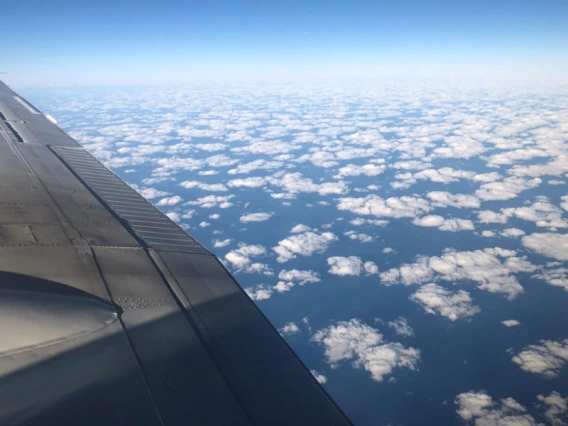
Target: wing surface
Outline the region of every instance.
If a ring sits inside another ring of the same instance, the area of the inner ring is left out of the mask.
[[[279,425],[349,425],[346,417],[215,256],[116,176],[24,99],[0,81],[0,396],[0,425]]]

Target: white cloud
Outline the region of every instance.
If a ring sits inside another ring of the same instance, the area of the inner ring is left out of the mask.
[[[502,236],[513,238],[519,237],[525,235],[525,232],[520,229],[516,228],[507,228],[500,232],[501,237]]]
[[[392,328],[393,328],[397,335],[405,336],[406,337],[410,337],[414,335],[414,332],[412,328],[409,324],[407,319],[403,317],[396,318],[396,320],[388,322],[387,325]]]
[[[191,205],[196,205],[202,208],[214,208],[212,207],[227,208],[234,205],[230,201],[233,197],[234,199],[234,195],[222,196],[209,195],[209,196],[199,198],[196,200],[188,202],[184,204]]]
[[[214,247],[216,248],[220,248],[228,246],[232,241],[232,239],[227,239],[223,240],[213,240]]]
[[[257,257],[266,255],[267,253],[266,249],[260,245],[250,245],[242,244],[236,249],[231,251],[225,255],[225,259],[237,272],[254,273],[259,273],[272,276],[273,272],[267,265],[257,262],[253,262],[252,259]]]
[[[541,401],[545,408],[544,415],[551,425],[556,426],[563,426],[568,425],[568,398],[563,398],[561,394],[553,390],[548,396],[538,395],[538,400]]]
[[[177,223],[179,223],[181,220],[181,218],[179,214],[175,212],[170,212],[166,213],[166,216],[173,221]]]
[[[311,373],[321,385],[326,384],[328,379],[327,378],[324,374],[321,373],[316,370],[310,370]]]
[[[471,391],[457,395],[455,401],[458,415],[467,421],[474,421],[476,426],[536,426],[540,425],[532,416],[526,413],[526,408],[521,405],[511,397],[503,399],[498,403],[494,402],[491,396],[483,391]]]
[[[464,194],[453,194],[448,192],[438,191],[435,191],[427,193],[427,197],[431,200],[433,206],[440,207],[470,208],[477,208],[481,205],[479,199],[472,195]]]
[[[267,300],[272,296],[273,290],[269,287],[263,284],[259,284],[253,287],[244,288],[245,291],[252,300],[256,301]]]
[[[293,233],[300,233],[305,232],[310,230],[312,229],[308,226],[303,224],[298,224],[292,228],[290,232]]]
[[[279,273],[278,277],[280,280],[297,282],[301,285],[308,283],[313,283],[320,282],[321,279],[318,273],[312,270],[300,270],[295,269],[291,270],[283,270]]]
[[[223,184],[220,183],[216,184],[208,184],[203,182],[197,181],[183,181],[179,185],[187,189],[195,188],[206,191],[217,192],[223,192],[228,191],[227,187]]]
[[[300,173],[278,173],[275,175],[266,179],[270,184],[281,188],[288,193],[295,194],[304,192],[309,193],[317,193],[320,195],[338,195],[345,194],[349,189],[344,181],[329,182],[319,183],[321,184],[314,183],[312,179],[306,178]]]
[[[469,293],[463,290],[456,292],[451,292],[433,283],[430,283],[423,286],[416,292],[410,296],[410,300],[418,303],[423,307],[425,311],[431,314],[438,314],[446,317],[453,321],[458,319],[472,316],[480,311],[479,307],[473,305]]]
[[[210,226],[210,223],[205,221],[203,221],[199,223],[199,226],[203,228]]]
[[[340,178],[347,176],[359,176],[363,175],[368,176],[377,176],[383,173],[385,169],[385,165],[379,165],[370,163],[362,166],[351,164],[341,168],[338,170],[338,174],[333,177]]]
[[[513,176],[504,179],[501,181],[491,182],[482,184],[475,194],[479,198],[486,201],[491,200],[508,200],[516,197],[523,191],[537,186],[543,181],[539,178],[535,178],[530,180],[519,177]]]
[[[354,231],[348,231],[344,233],[344,234],[352,240],[358,240],[362,243],[369,243],[373,241],[373,237],[367,234],[363,233],[358,233]]]
[[[295,258],[299,255],[306,256],[310,256],[315,253],[321,253],[325,251],[333,241],[337,241],[337,237],[332,232],[325,232],[320,234],[310,231],[293,235],[283,240],[279,241],[277,246],[272,248],[278,256],[276,261],[283,263]]]
[[[489,248],[482,250],[460,252],[450,249],[440,257],[436,256],[431,257],[419,256],[414,264],[405,264],[398,268],[391,269],[380,274],[382,283],[388,285],[400,283],[406,285],[418,284],[439,279],[452,282],[460,280],[471,280],[478,283],[478,288],[494,293],[504,294],[511,299],[523,292],[523,288],[513,274],[519,272],[533,272],[537,268],[523,258],[515,257],[514,251],[497,248]],[[499,259],[504,257],[504,261]]]
[[[568,268],[558,268],[556,269],[544,269],[541,273],[534,276],[547,282],[548,284],[562,288],[568,292]]]
[[[544,233],[536,233],[529,235],[522,238],[522,244],[527,248],[537,253],[562,261],[568,261],[568,234]]]
[[[363,267],[363,263],[359,257],[354,256],[344,257],[340,257],[337,256],[333,257],[328,257],[327,262],[330,267],[328,273],[335,275],[346,276],[346,275],[357,276],[361,274]]]
[[[519,353],[512,358],[512,361],[519,366],[522,370],[551,378],[557,376],[568,361],[568,339],[561,341],[541,340],[538,345],[530,345],[526,347]]]
[[[234,179],[227,182],[227,186],[232,187],[258,188],[264,186],[266,182],[265,178],[261,177],[248,177],[250,178]]]
[[[399,343],[386,342],[381,334],[375,329],[363,323],[356,318],[349,321],[340,321],[336,325],[318,330],[311,339],[325,348],[325,355],[327,363],[333,368],[337,368],[344,361],[351,361],[351,365],[356,368],[363,368],[370,373],[373,380],[380,382],[397,368],[407,368],[411,370],[417,370],[417,366],[420,359],[420,350],[410,347],[405,347]]]
[[[412,223],[419,226],[428,227],[436,227],[440,230],[445,231],[449,231],[453,232],[460,231],[473,230],[475,229],[472,221],[463,219],[446,219],[441,216],[435,215],[430,215],[419,218],[415,218]]]
[[[501,321],[502,324],[507,327],[512,327],[520,325],[520,322],[516,320],[512,319],[511,320],[507,320]]]
[[[514,209],[510,208],[508,209],[501,209],[502,213],[497,213],[490,210],[486,210],[478,212],[478,219],[480,223],[501,223],[503,224],[507,222],[510,217],[514,214]]]
[[[367,275],[376,275],[379,273],[379,269],[377,265],[373,262],[372,261],[368,261],[364,263],[364,268]]]
[[[273,215],[272,213],[266,213],[260,212],[258,213],[254,213],[246,214],[240,217],[240,221],[245,223],[254,222],[260,222],[265,221],[270,219]]]
[[[280,328],[279,331],[282,335],[291,335],[299,333],[300,331],[299,327],[293,322],[289,322],[284,325],[284,327]]]
[[[182,198],[179,196],[171,196],[173,197],[168,197],[164,198],[157,202],[156,206],[173,206],[181,202]]]
[[[171,195],[171,193],[164,191],[158,190],[154,188],[140,188],[135,185],[131,185],[137,192],[145,198],[149,200],[156,198],[163,197],[167,197],[165,196]]]
[[[428,212],[431,208],[428,202],[421,198],[405,196],[399,198],[393,197],[386,199],[386,200],[376,195],[370,195],[363,198],[340,198],[337,206],[338,210],[347,210],[359,215],[372,215],[378,217],[391,217],[395,218],[408,217],[414,217]]]

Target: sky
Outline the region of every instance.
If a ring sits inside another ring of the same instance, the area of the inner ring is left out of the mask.
[[[130,1],[22,0],[1,5],[4,17],[1,33],[4,57],[0,62],[0,70],[7,73],[2,79],[16,87],[39,85],[104,85],[157,84],[337,78],[426,77],[518,77],[562,78],[562,70],[568,68],[568,25],[568,2],[564,0],[438,0],[434,1],[414,0],[362,1],[331,0],[297,1],[240,1],[228,0],[198,1]]]

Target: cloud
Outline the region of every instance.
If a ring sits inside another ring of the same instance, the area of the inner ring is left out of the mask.
[[[547,282],[548,284],[562,288],[568,292],[568,268],[559,268],[555,269],[544,269],[540,274],[536,274],[533,278],[538,278],[543,280]]]
[[[279,331],[282,335],[291,335],[299,333],[300,331],[299,327],[293,322],[287,322],[284,327],[280,328]]]
[[[412,328],[409,324],[407,319],[403,317],[396,318],[396,320],[388,322],[387,325],[392,328],[393,328],[397,335],[405,336],[406,337],[410,337],[414,335],[414,332]]]
[[[370,164],[372,163],[361,166],[352,164],[342,167],[338,170],[338,174],[334,177],[339,179],[348,176],[362,176],[360,175],[369,176],[377,176],[383,173],[386,167],[384,165]]]
[[[563,426],[568,425],[568,398],[563,398],[561,394],[553,390],[548,396],[538,395],[538,400],[541,401],[545,409],[544,414],[545,418],[554,426]]]
[[[208,184],[203,182],[195,181],[183,181],[179,185],[187,189],[191,189],[195,188],[206,191],[216,192],[220,192],[229,191],[225,185],[219,183],[217,184]]]
[[[529,345],[511,359],[516,364],[523,370],[532,373],[538,374],[550,378],[558,376],[561,370],[568,361],[568,339],[561,341],[541,340],[538,345]]]
[[[365,268],[366,275],[376,275],[379,273],[379,269],[377,265],[373,262],[372,261],[368,261],[364,263],[364,270]]]
[[[321,385],[326,384],[328,379],[327,378],[324,374],[321,373],[316,370],[310,370],[311,373]]]
[[[291,270],[283,270],[279,273],[278,277],[280,280],[297,282],[301,285],[308,283],[313,283],[320,282],[321,279],[318,273],[312,270],[300,270],[295,269]]]
[[[244,288],[245,291],[250,298],[255,301],[260,301],[270,299],[274,291],[269,287],[263,284],[258,284],[257,286]]]
[[[273,271],[265,264],[257,262],[253,262],[252,259],[257,257],[266,255],[267,253],[266,249],[260,245],[251,245],[241,244],[238,248],[227,253],[224,258],[237,272],[252,273],[259,273],[267,275],[272,275]]]
[[[343,234],[348,237],[352,240],[358,240],[362,243],[369,243],[373,241],[373,237],[367,234],[363,233],[358,233],[354,231],[348,231]]]
[[[336,256],[334,257],[329,257],[327,260],[328,265],[330,266],[328,273],[335,275],[346,276],[346,275],[357,276],[361,274],[363,268],[363,264],[360,258],[355,256],[341,257]]]
[[[337,206],[338,210],[346,210],[358,215],[370,215],[378,217],[391,217],[395,218],[408,217],[414,217],[428,212],[431,208],[427,200],[416,197],[404,196],[399,198],[393,197],[386,199],[386,200],[376,195],[370,195],[363,198],[340,198]]]
[[[334,325],[320,330],[315,333],[312,340],[325,348],[326,362],[333,368],[338,368],[343,361],[351,361],[351,365],[355,368],[362,368],[369,372],[373,380],[380,382],[384,380],[385,376],[392,374],[395,369],[404,368],[412,370],[417,370],[420,357],[420,350],[410,347],[405,347],[399,343],[386,342],[381,334],[375,329],[363,323],[356,318],[349,321],[341,321]]]
[[[134,189],[141,195],[145,198],[149,200],[156,198],[162,197],[166,197],[167,196],[172,194],[166,191],[162,191],[155,188],[140,188],[136,185],[132,185],[130,186]]]
[[[511,320],[507,320],[501,321],[502,324],[507,327],[512,327],[520,325],[520,322],[516,320],[512,319]]]
[[[481,185],[479,189],[474,194],[479,198],[486,201],[493,200],[508,200],[516,197],[523,191],[538,186],[543,181],[539,178],[535,178],[530,180],[519,177],[513,176],[504,179],[501,181],[485,183]]]
[[[438,191],[435,191],[427,193],[427,197],[431,200],[433,206],[438,207],[472,208],[477,208],[481,205],[479,199],[472,195],[462,194],[453,194],[448,192]]]
[[[197,200],[191,201],[184,203],[187,205],[196,205],[202,208],[214,208],[212,207],[227,208],[234,206],[230,201],[233,197],[234,199],[234,195],[222,196],[209,195],[209,196],[198,198]]]
[[[478,283],[478,288],[494,293],[504,294],[510,299],[514,298],[519,294],[523,292],[523,288],[513,274],[519,272],[534,272],[536,267],[523,258],[515,256],[516,252],[496,247],[480,250],[459,252],[449,248],[442,256],[418,256],[416,262],[411,264],[404,264],[398,268],[393,268],[380,274],[381,282],[386,285],[400,284],[407,285],[419,284],[439,279],[452,282],[460,280],[470,280]]]
[[[271,185],[281,187],[285,192],[293,194],[302,193],[317,193],[320,195],[338,195],[345,194],[349,189],[345,183],[341,181],[334,182],[314,183],[312,179],[303,177],[302,173],[278,173],[271,177],[267,177],[266,179]]]
[[[527,248],[542,255],[562,261],[568,261],[568,234],[544,233],[536,233],[529,235],[522,238],[522,244]]]
[[[227,181],[227,186],[232,187],[258,188],[264,186],[266,182],[265,178],[261,177],[248,177],[250,178],[235,179]]]
[[[469,293],[463,290],[456,292],[451,292],[433,283],[430,283],[423,286],[416,292],[410,296],[410,300],[419,303],[427,313],[434,314],[438,314],[446,317],[453,321],[462,318],[473,316],[480,311],[479,307],[473,305]]]
[[[512,398],[501,399],[499,403],[494,402],[491,396],[483,391],[470,391],[458,395],[454,401],[457,406],[456,411],[461,418],[467,421],[474,421],[477,426],[536,426],[540,424],[530,415],[526,413],[526,408],[521,405]]]
[[[514,238],[519,237],[525,235],[525,232],[520,229],[516,228],[507,228],[500,232],[500,235],[505,237]]]
[[[223,240],[213,240],[214,247],[216,248],[220,248],[228,246],[232,241],[232,239],[227,239]]]
[[[179,214],[175,212],[170,212],[166,213],[166,216],[173,221],[177,223],[179,223],[181,220],[181,218]]]
[[[258,213],[254,213],[246,214],[240,217],[240,221],[245,223],[254,222],[260,222],[269,220],[273,215],[272,213],[264,213],[260,212]]]
[[[328,249],[330,244],[338,239],[332,232],[325,232],[320,234],[310,231],[302,233],[293,235],[283,240],[279,241],[277,246],[272,248],[278,256],[276,261],[283,263],[295,258],[299,255],[304,256],[310,256],[315,253],[321,253]]]
[[[429,215],[423,217],[414,219],[412,223],[419,226],[428,227],[436,227],[440,230],[445,231],[449,231],[453,232],[474,230],[475,229],[472,221],[463,219],[446,219],[441,216],[435,215]]]
[[[292,228],[290,232],[293,233],[302,233],[308,231],[312,230],[311,229],[309,226],[302,224],[298,224]]]
[[[173,197],[168,197],[162,199],[155,204],[158,206],[173,206],[181,202],[182,198],[179,196],[171,196]]]

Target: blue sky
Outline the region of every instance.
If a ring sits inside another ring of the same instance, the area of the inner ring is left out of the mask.
[[[568,3],[564,0],[492,0],[318,1],[161,1],[39,1],[24,0],[3,5],[3,15],[12,17],[3,22],[3,48],[5,60],[0,67],[10,75],[3,78],[15,85],[42,84],[108,84],[189,82],[206,80],[277,79],[292,77],[370,77],[388,75],[425,75],[451,73],[490,73],[514,70],[524,72],[555,73],[568,63],[566,44],[568,40]]]

